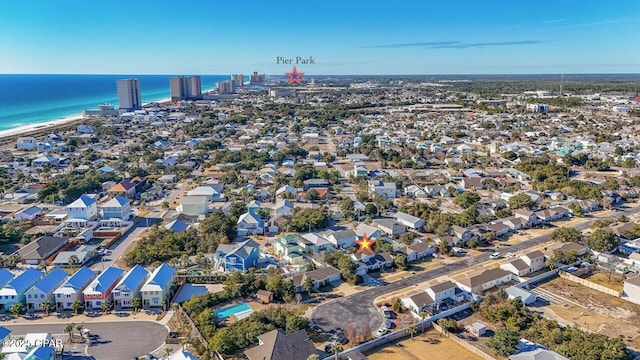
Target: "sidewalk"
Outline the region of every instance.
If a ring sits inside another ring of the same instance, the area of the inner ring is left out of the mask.
[[[78,315],[67,314],[68,317],[58,317],[56,313],[51,313],[48,317],[43,314],[38,314],[38,318],[32,319],[26,319],[22,316],[17,319],[12,319],[0,321],[0,325],[25,325],[48,324],[64,324],[72,322],[78,324],[83,323],[112,322],[135,321],[149,321],[158,323],[166,326],[173,313],[172,311],[168,311],[161,320],[157,321],[158,315],[151,315],[141,311],[135,314],[130,311],[113,311],[113,313],[88,316],[85,312]]]

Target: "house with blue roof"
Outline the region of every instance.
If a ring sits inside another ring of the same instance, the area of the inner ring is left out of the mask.
[[[169,299],[173,295],[176,269],[163,263],[151,273],[150,277],[142,287],[140,292],[144,308],[153,307],[162,307],[168,305]]]
[[[245,271],[252,267],[255,267],[259,259],[259,244],[252,240],[247,240],[239,243],[229,244],[220,244],[216,250],[215,256],[217,260],[226,271]]]
[[[25,294],[27,290],[39,281],[44,275],[44,273],[33,268],[27,268],[24,272],[15,278],[1,289],[0,290],[0,309],[7,311],[14,304],[19,302],[24,303]]]
[[[112,291],[118,283],[124,274],[124,270],[113,267],[108,267],[93,280],[82,292],[86,309],[100,309],[103,302],[110,301],[112,298]]]
[[[32,287],[26,291],[25,298],[26,296],[27,311],[38,311],[43,310],[42,305],[45,301],[49,301],[53,306],[54,302],[54,296],[53,292],[67,279],[67,273],[63,270],[59,268],[55,268]]]
[[[187,230],[190,226],[190,224],[178,219],[176,219],[165,225],[165,229],[173,231],[177,233],[181,233]]]
[[[98,211],[97,204],[96,200],[89,196],[83,193],[77,200],[66,206],[66,211],[69,219],[77,219],[92,220],[96,219],[98,215]]]
[[[110,219],[115,218],[125,220],[129,220],[131,213],[130,201],[129,199],[119,195],[117,195],[105,203],[101,205],[100,209],[102,210],[102,219]]]
[[[86,267],[82,267],[54,291],[55,302],[57,310],[69,310],[74,300],[78,300],[83,302],[83,297],[82,290],[92,282],[98,274],[96,272]]]
[[[31,221],[35,219],[42,213],[42,209],[39,207],[34,205],[19,211],[13,216],[13,219],[17,221],[22,220],[26,220]]]
[[[136,265],[127,272],[113,290],[112,292],[114,301],[114,305],[116,309],[131,308],[131,300],[134,298],[139,296],[140,290],[149,276],[149,272],[140,265]]]
[[[0,269],[0,289],[2,288],[14,279],[14,275],[10,271],[5,268],[1,268],[3,269]]]

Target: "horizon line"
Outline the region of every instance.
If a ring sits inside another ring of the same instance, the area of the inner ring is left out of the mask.
[[[417,74],[361,74],[305,74],[305,78],[316,76],[480,76],[512,76],[535,75],[625,75],[640,75],[640,72],[552,72],[544,73],[437,73],[429,74],[425,73]],[[103,76],[228,76],[241,73],[237,73],[220,74],[188,73],[143,73],[139,74],[127,73],[0,73],[0,75],[80,75]],[[286,74],[268,74],[257,72],[269,76],[279,76],[286,77]],[[242,74],[249,77],[252,73]]]

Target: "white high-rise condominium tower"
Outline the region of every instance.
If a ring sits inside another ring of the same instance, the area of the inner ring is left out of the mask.
[[[119,102],[119,109],[123,109],[127,111],[141,109],[142,104],[141,99],[141,94],[139,80],[137,79],[132,78],[128,79],[123,79],[117,80],[117,91]]]
[[[183,100],[192,100],[199,99],[201,95],[201,80],[200,76],[190,76],[188,77],[180,76],[170,78],[170,82],[171,98],[172,102]]]

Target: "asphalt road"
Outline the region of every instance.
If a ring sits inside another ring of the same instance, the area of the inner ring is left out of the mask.
[[[89,355],[100,360],[124,360],[147,354],[162,346],[168,334],[166,327],[158,323],[146,321],[123,321],[121,322],[99,323],[88,323],[84,326],[90,330],[94,338],[93,343],[88,349]],[[24,335],[28,333],[44,332],[65,335],[64,330],[65,324],[40,324],[20,325],[2,324],[12,331],[12,335]],[[65,352],[67,347],[65,344]]]
[[[491,252],[487,252],[455,263],[448,264],[401,279],[384,286],[372,288],[319,305],[312,311],[311,321],[325,330],[339,328],[344,329],[349,324],[360,330],[365,323],[373,333],[384,324],[383,316],[373,304],[374,299],[381,295],[405,288],[411,287],[423,282],[448,274],[452,273],[488,260]],[[518,244],[509,246],[509,251],[513,253],[550,241],[550,233],[524,241]],[[605,219],[615,219],[623,215],[627,216],[640,211],[640,208],[633,208],[620,211],[611,216],[603,218],[595,218],[591,221],[575,226],[579,230],[583,230],[589,227],[594,220]]]

